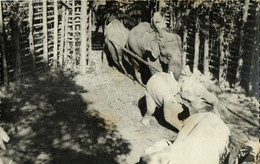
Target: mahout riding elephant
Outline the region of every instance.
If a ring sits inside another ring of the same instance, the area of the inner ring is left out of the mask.
[[[178,80],[180,76],[182,68],[182,52],[183,54],[181,39],[177,34],[170,33],[163,29],[160,35],[162,37],[158,37],[158,33],[155,32],[151,27],[149,23],[145,22],[141,22],[136,26],[129,32],[128,43],[128,48],[137,55],[145,60],[152,66],[158,70],[159,72],[163,71],[164,72],[172,72],[176,80]],[[142,66],[140,62],[134,58],[132,58],[132,63],[134,70],[134,75],[139,83],[143,83],[142,78],[140,67]],[[152,76],[157,71],[149,67]]]
[[[149,125],[149,122],[152,115],[155,111],[156,107],[164,109],[163,110],[163,112],[165,121],[179,130],[182,128],[183,124],[178,117],[179,113],[183,112],[184,109],[183,109],[182,105],[177,102],[175,96],[180,92],[179,90],[179,86],[178,82],[174,78],[172,73],[159,72],[155,74],[148,80],[146,87],[145,94],[147,110],[141,122],[145,125]]]
[[[122,60],[124,51],[123,53],[122,47],[125,47],[126,43],[128,38],[129,30],[124,27],[124,26],[119,20],[115,19],[109,23],[105,28],[104,37],[105,35],[105,50],[108,59],[112,59],[112,61],[120,70],[121,68],[126,75],[127,73],[127,72],[123,65],[123,64]]]
[[[217,116],[213,113],[205,112],[207,113],[202,113],[194,114],[184,121],[184,125],[176,137],[174,142],[168,141],[163,140],[158,142],[153,146],[149,148],[145,152],[144,156],[140,160],[139,164],[204,164],[217,164],[222,163],[225,158],[227,157],[229,148],[231,133],[227,125]]]

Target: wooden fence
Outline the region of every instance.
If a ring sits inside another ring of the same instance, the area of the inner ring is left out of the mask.
[[[237,1],[236,9],[233,2],[226,0],[219,4],[216,3],[207,10],[197,3],[202,1],[188,1],[182,0],[176,1],[170,0],[166,0],[170,13],[168,16],[170,30],[181,35],[183,42],[183,47],[187,53],[183,60],[189,65],[192,70],[197,69],[206,74],[210,71],[221,83],[228,81],[232,87],[236,87],[241,86],[252,94],[259,95],[259,0],[245,0],[242,2]],[[220,20],[213,20],[217,17]],[[221,11],[223,15],[219,17]],[[234,15],[231,14],[227,12],[233,12]],[[227,22],[220,22],[223,20]]]
[[[198,69],[206,74],[210,72],[222,83],[228,82],[234,87],[242,86],[251,93],[258,94],[259,88],[259,70],[258,65],[259,61],[259,4],[258,0],[245,0],[243,2],[238,2],[239,11],[232,17],[233,21],[232,31],[228,31],[231,26],[228,24],[214,19],[219,16],[220,9],[230,8],[229,0],[223,1],[222,6],[214,5],[208,10],[203,10],[198,3],[202,1],[170,0],[165,0],[167,7],[166,17],[168,21],[168,26],[171,31],[177,33],[182,37],[184,50],[188,53],[183,58],[192,70]],[[85,14],[86,19],[81,18],[82,1],[65,0],[53,1],[39,1],[20,1],[17,6],[25,13],[20,13],[21,17],[17,26],[10,18],[10,8],[2,7],[0,25],[0,33],[0,39],[5,41],[6,45],[1,44],[1,77],[1,83],[16,79],[22,79],[23,77],[45,69],[49,67],[62,67],[70,62],[77,64],[88,61],[88,56],[82,56],[79,54],[90,54],[91,48],[91,37],[92,13],[90,9],[91,4],[87,2],[87,8]],[[149,22],[154,12],[159,10],[161,0],[154,0],[152,1],[123,1],[129,5],[122,5],[125,11],[118,15],[126,27],[130,29],[140,22],[145,21]],[[85,29],[86,35],[86,43],[82,42],[81,27]],[[87,45],[83,50],[79,48],[82,43]],[[237,23],[236,20],[242,20],[242,25]],[[221,19],[226,20],[225,12]],[[82,21],[80,20],[86,20],[85,25]],[[5,26],[1,26],[2,21]],[[224,27],[226,24],[230,27]]]
[[[80,46],[87,51],[86,55],[91,54],[91,20],[90,1],[83,1],[87,6],[81,14],[81,1],[68,0],[60,1],[55,0],[53,1],[39,0],[35,1],[31,1],[9,1],[1,2],[1,11],[0,19],[3,18],[1,22],[3,23],[0,33],[2,41],[1,50],[1,77],[0,84],[7,84],[8,81],[19,80],[29,75],[33,75],[38,72],[45,70],[51,67],[55,68],[59,67],[61,68],[69,64],[79,64],[81,51]],[[84,36],[86,40],[84,48],[82,45],[81,30],[81,17],[82,13],[86,15],[83,22],[86,22],[85,29],[86,34]],[[87,55],[82,59],[88,61]]]

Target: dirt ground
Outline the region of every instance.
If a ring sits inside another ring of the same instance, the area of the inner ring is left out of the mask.
[[[105,58],[102,59],[102,55],[101,51],[94,51],[90,57],[90,61],[86,75],[81,75],[71,72],[50,71],[34,79],[25,80],[21,83],[11,84],[10,92],[1,91],[6,96],[2,100],[2,125],[10,136],[11,140],[6,146],[8,149],[0,154],[9,157],[18,163],[24,163],[28,164],[32,163],[83,164],[99,164],[103,163],[110,164],[133,164],[137,162],[145,149],[157,141],[164,139],[172,139],[177,133],[174,131],[161,119],[159,113],[151,122],[151,126],[145,127],[141,124],[142,114],[145,109],[144,92],[144,88],[135,81],[124,75],[115,68],[109,67]],[[259,104],[255,99],[249,98],[242,94],[230,93],[223,93],[219,95],[223,105],[226,105],[253,122],[257,124],[259,112],[258,110]],[[223,118],[230,128],[235,138],[240,141],[251,139],[257,141],[259,132],[257,128],[231,113],[223,109],[225,116]]]

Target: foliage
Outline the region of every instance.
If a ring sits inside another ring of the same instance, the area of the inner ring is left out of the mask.
[[[28,27],[24,24],[23,20],[24,20],[28,17],[27,6],[28,8],[28,3],[23,3],[16,1],[3,1],[2,4],[3,10],[3,14],[5,25],[5,29],[7,33],[7,39],[10,40],[11,34],[12,29],[18,29],[21,31],[19,32],[26,31]]]
[[[210,32],[215,35],[215,38],[219,38],[218,37],[219,32],[224,31],[224,37],[226,42],[229,43],[234,40],[239,29],[240,30],[242,19],[242,13],[243,5],[240,1],[228,2],[223,2],[219,3],[212,1],[204,1],[199,4],[192,4],[185,2],[187,1],[182,1],[179,8],[177,9],[181,16],[177,18],[176,23],[180,23],[180,25],[177,25],[176,28],[181,28],[182,30],[186,29],[188,24],[195,21],[196,17],[198,18],[198,30],[200,30],[201,34],[204,35]],[[178,31],[181,29],[176,29],[173,31]],[[178,19],[182,19],[179,22]]]

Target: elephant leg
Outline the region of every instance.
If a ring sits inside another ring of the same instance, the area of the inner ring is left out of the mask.
[[[118,61],[119,65],[123,71],[124,74],[127,75],[127,72],[124,66],[123,65],[123,60],[122,62],[123,55],[123,51],[121,50],[119,50],[118,57]]]
[[[155,111],[156,106],[157,106],[154,100],[150,94],[146,91],[145,90],[145,94],[146,102],[147,110],[145,114],[144,113],[144,118],[142,119],[142,123],[146,126],[150,124],[150,119],[152,116],[152,115]]]
[[[141,74],[139,68],[140,70],[140,66],[138,62],[134,59],[133,60],[134,74],[134,75],[139,83],[142,84],[143,84],[142,81]]]
[[[178,117],[178,114],[182,112],[183,110],[182,105],[181,105],[177,103],[173,103],[170,101],[168,101],[164,103],[164,117],[167,122],[179,130],[182,128],[183,124],[184,123],[180,121]]]

